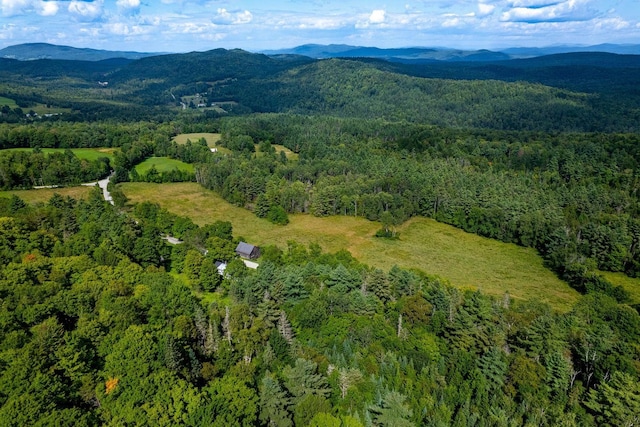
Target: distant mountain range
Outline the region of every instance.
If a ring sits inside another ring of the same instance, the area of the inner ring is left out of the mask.
[[[159,55],[159,53],[149,53],[101,50],[86,48],[79,48],[42,43],[29,43],[10,46],[0,50],[0,58],[16,59],[22,61],[44,59],[79,60],[84,61],[98,61],[115,58],[136,59],[152,56]]]
[[[440,62],[438,61],[491,62],[513,59],[518,59],[565,53],[584,52],[603,52],[607,53],[640,55],[640,45],[627,45],[605,44],[590,46],[554,46],[538,48],[511,48],[498,51],[484,50],[464,50],[444,48],[425,48],[421,47],[399,48],[383,48],[342,45],[328,45],[309,44],[287,49],[262,51],[268,55],[276,55],[289,54],[306,56],[317,59],[336,58],[361,58],[366,57],[386,60],[396,62],[417,63]]]
[[[270,50],[259,52],[271,56],[281,56],[298,55],[316,59],[337,58],[372,58],[404,63],[467,62],[493,62],[514,59],[530,58],[548,55],[578,52],[604,52],[608,53],[640,55],[640,45],[603,44],[591,46],[554,46],[537,48],[517,47],[497,51],[485,50],[466,50],[443,48],[410,47],[404,48],[384,48],[355,46],[340,44],[323,45],[315,44],[308,44],[288,49]],[[120,58],[133,60],[165,54],[161,53],[119,51],[102,50],[55,45],[44,43],[30,43],[11,46],[0,49],[0,57],[24,61],[42,59],[51,59],[93,61]]]
[[[269,55],[291,54],[307,56],[318,59],[335,58],[361,58],[365,57],[388,60],[398,62],[407,62],[460,61],[494,61],[511,59],[508,54],[486,50],[480,50],[474,51],[439,48],[389,48],[385,49],[373,47],[366,47],[343,45],[321,45],[309,44],[289,49],[265,51],[261,53]]]

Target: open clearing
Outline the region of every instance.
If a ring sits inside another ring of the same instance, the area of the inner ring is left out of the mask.
[[[229,204],[216,194],[194,183],[158,184],[141,183],[123,183],[121,188],[132,203],[147,201],[155,202],[172,212],[190,218],[200,226],[218,220],[227,220],[232,223],[234,235],[257,245],[276,245],[284,249],[287,241],[292,240],[305,244],[316,242],[326,251],[333,252],[346,248],[360,261],[368,265],[387,270],[396,265],[407,268],[413,268],[447,279],[452,285],[464,289],[479,289],[491,295],[501,296],[506,292],[517,299],[537,299],[548,303],[558,310],[567,310],[580,295],[543,266],[542,260],[533,249],[521,247],[484,238],[426,218],[414,218],[398,228],[400,239],[394,241],[372,237],[381,224],[361,218],[339,216],[320,218],[309,215],[290,215],[290,224],[283,227],[258,218],[249,211]]]
[[[630,294],[632,303],[636,304],[640,304],[640,278],[632,278],[628,276],[623,273],[617,273],[601,271],[600,272],[603,276],[613,284],[617,286],[622,286]]]
[[[194,172],[194,166],[190,164],[185,163],[179,160],[173,159],[166,157],[151,157],[142,162],[135,167],[136,171],[141,175],[146,174],[153,166],[160,173],[166,172],[177,169],[180,170],[185,170],[189,172]]]
[[[178,144],[186,144],[188,139],[193,143],[198,142],[201,138],[205,138],[209,147],[212,148],[216,147],[216,143],[220,140],[222,134],[216,133],[187,133],[183,134],[179,134],[172,139]]]
[[[287,159],[292,160],[294,161],[299,159],[299,155],[282,145],[276,144],[272,144],[273,149],[274,148],[277,155],[282,151],[284,151],[285,155],[286,155]],[[255,149],[257,154],[261,156],[261,154],[259,150],[259,144],[255,144]]]
[[[0,96],[0,106],[2,106],[7,105],[8,107],[13,109],[18,107],[14,100],[4,97]]]
[[[91,191],[91,187],[85,186],[79,186],[75,187],[64,187],[40,189],[22,190],[0,191],[0,197],[10,197],[13,193],[29,204],[40,203],[47,203],[52,196],[57,193],[63,196],[69,196],[75,199],[83,199],[87,198]]]
[[[92,161],[102,157],[106,157],[113,161],[114,157],[114,153],[118,148],[75,148],[70,150],[79,158]],[[46,154],[57,153],[62,153],[67,149],[61,148],[41,148],[41,151]],[[0,152],[11,151],[26,151],[31,152],[34,148],[12,148],[1,150]]]

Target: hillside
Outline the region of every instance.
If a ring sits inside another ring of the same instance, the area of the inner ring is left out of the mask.
[[[637,425],[640,412],[640,141],[636,59],[602,54],[573,54],[514,61],[405,64],[373,58],[318,60],[298,55],[269,56],[236,50],[218,50],[131,60],[79,61],[2,59],[0,70],[0,149],[0,214],[0,426],[212,426],[216,427],[547,426],[585,427]],[[75,185],[109,175],[111,204],[98,187],[30,189],[36,186]],[[242,243],[259,245],[260,257],[247,264],[235,250]]]
[[[342,45],[326,45],[308,44],[289,49],[267,51],[261,52],[270,55],[290,54],[306,56],[319,59],[334,58],[374,58],[400,62],[441,61],[490,61],[510,59],[509,55],[503,53],[486,50],[467,50],[436,48],[411,47],[403,48],[384,48]]]
[[[237,50],[216,49],[211,51],[154,56],[137,60],[114,59],[96,62],[48,60],[22,62],[5,59],[0,61],[0,96],[16,101],[24,109],[37,103],[70,108],[85,121],[117,117],[122,120],[148,119],[160,115],[169,119],[185,109],[198,110],[207,117],[258,112],[329,114],[337,116],[411,121],[462,128],[484,128],[509,130],[634,132],[640,122],[640,92],[637,86],[637,76],[640,69],[639,57],[597,53],[566,54],[523,60],[484,62],[443,62],[424,64],[403,64],[374,59],[337,59],[317,60],[297,55],[282,55],[274,57]]]
[[[306,44],[287,49],[269,50],[261,52],[269,55],[290,54],[303,55],[318,59],[343,57],[377,58],[394,61],[413,62],[456,61],[490,61],[520,58],[527,58],[557,54],[580,52],[601,52],[636,55],[640,54],[640,45],[603,44],[588,46],[565,45],[542,47],[515,47],[496,50],[468,50],[433,47],[382,48],[337,44],[326,45],[316,44]]]
[[[56,45],[45,43],[28,43],[10,46],[0,49],[0,58],[6,58],[27,61],[42,59],[76,60],[83,61],[98,61],[115,58],[138,59],[150,56],[158,55],[158,53],[147,53],[124,51],[117,51],[101,50],[86,48],[78,48],[67,46]]]

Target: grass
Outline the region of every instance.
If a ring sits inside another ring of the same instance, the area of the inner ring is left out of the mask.
[[[186,144],[187,140],[189,140],[194,143],[200,140],[200,138],[205,138],[207,145],[211,148],[216,147],[216,143],[220,140],[222,134],[216,133],[188,133],[184,134],[179,134],[172,139],[178,144]]]
[[[640,278],[632,278],[628,276],[623,273],[617,273],[601,271],[599,273],[603,275],[608,281],[617,286],[621,286],[631,295],[631,304],[640,304]]]
[[[282,145],[276,144],[272,144],[278,156],[281,151],[284,151],[287,158],[288,159],[294,161],[299,159],[299,155]],[[262,155],[259,149],[259,144],[255,144],[255,148],[256,152],[258,155]]]
[[[135,167],[137,172],[141,175],[145,174],[154,166],[159,173],[167,172],[176,169],[181,170],[185,170],[189,172],[194,172],[194,168],[193,165],[182,162],[182,161],[165,157],[151,157],[142,162]]]
[[[87,198],[91,191],[91,187],[85,186],[79,186],[75,187],[64,187],[48,189],[15,190],[13,191],[0,191],[0,197],[10,197],[13,193],[29,204],[41,203],[47,203],[50,198],[56,193],[57,193],[63,196],[69,196],[75,199],[83,199]]]
[[[52,106],[48,107],[44,104],[38,104],[32,107],[23,109],[24,112],[29,112],[27,111],[32,110],[42,116],[46,114],[52,114],[69,113],[73,110],[70,108],[65,108]]]
[[[444,278],[457,287],[463,289],[479,289],[491,295],[501,296],[507,291],[514,299],[537,299],[548,303],[558,310],[567,311],[578,297],[578,293],[543,266],[542,260],[534,250],[481,237],[429,219],[415,218],[399,227],[400,240],[389,240],[372,237],[381,224],[360,218],[339,216],[320,218],[309,215],[290,215],[290,225],[282,227],[258,218],[247,210],[230,205],[216,194],[193,183],[162,184],[162,190],[157,184],[139,183],[124,183],[121,187],[132,203],[146,201],[156,202],[170,211],[182,216],[187,216],[200,225],[220,220],[231,220],[236,238],[241,236],[252,244],[263,245],[274,244],[285,249],[287,241],[292,240],[305,244],[316,242],[326,251],[333,252],[347,248],[360,262],[388,271],[395,263],[401,267],[418,269],[426,273]]]
[[[37,103],[35,106],[22,108],[23,112],[26,113],[32,110],[42,116],[46,114],[53,114],[66,112],[70,112],[72,110],[70,108],[48,107],[44,104]],[[19,107],[16,102],[12,99],[0,96],[0,106],[6,105],[12,109]]]
[[[18,107],[14,100],[4,97],[0,96],[0,106],[2,106],[7,105],[8,107],[13,109]]]
[[[95,160],[102,157],[106,157],[113,161],[116,148],[75,148],[70,150],[80,159],[85,159],[90,161]],[[62,148],[42,148],[41,151],[46,154],[57,153],[62,153],[66,150]],[[11,151],[24,151],[31,152],[34,148],[11,148],[9,149],[1,150],[0,152]]]

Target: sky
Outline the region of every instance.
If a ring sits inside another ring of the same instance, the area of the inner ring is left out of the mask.
[[[510,47],[542,47],[561,44],[590,45],[605,43],[640,44],[640,0],[337,0],[100,0],[86,1],[0,0],[0,48],[23,43],[41,42],[78,47],[113,50],[147,52],[177,52],[204,51],[217,48],[237,48],[253,51],[288,48],[308,43],[387,47],[445,47],[463,49],[496,49]]]

